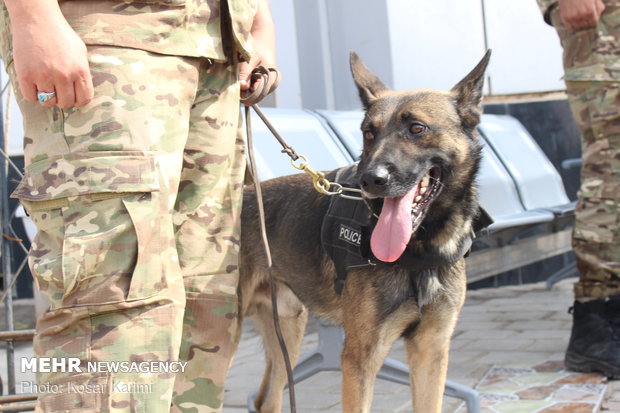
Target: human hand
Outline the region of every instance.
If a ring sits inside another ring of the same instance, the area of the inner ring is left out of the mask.
[[[56,106],[67,108],[84,105],[92,100],[94,91],[87,56],[87,50],[84,43],[68,24],[59,10],[33,7],[30,13],[11,13],[13,37],[13,55],[15,70],[21,93],[27,101],[40,104],[47,107]],[[55,92],[56,96],[45,102],[38,102],[37,92]]]
[[[255,53],[254,53],[250,62],[241,62],[239,65],[239,81],[242,92],[256,88],[251,83],[251,73],[259,65],[268,68],[274,68],[276,63],[275,52],[275,31],[271,14],[268,0],[258,0],[258,8],[253,23],[251,31],[253,39]]]
[[[560,15],[563,22],[570,30],[579,30],[591,28],[596,26],[605,8],[605,6],[602,0],[559,0]]]

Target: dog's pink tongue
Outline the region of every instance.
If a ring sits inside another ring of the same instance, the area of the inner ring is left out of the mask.
[[[394,262],[402,255],[412,235],[412,224],[411,207],[413,200],[417,193],[417,187],[413,187],[415,188],[402,197],[385,198],[380,216],[371,236],[371,249],[376,258],[385,262]]]

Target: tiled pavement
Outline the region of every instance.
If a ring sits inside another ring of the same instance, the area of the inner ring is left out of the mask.
[[[587,413],[600,411],[620,413],[620,381],[605,382],[600,376],[572,374],[562,371],[561,362],[570,331],[571,317],[566,311],[572,302],[572,280],[564,280],[548,291],[543,283],[474,291],[469,293],[452,341],[450,363],[448,376],[450,380],[471,387],[477,386],[482,395],[483,412],[518,413],[540,412],[553,413]],[[251,326],[246,324],[241,343],[227,381],[227,392],[224,413],[237,413],[246,412],[247,395],[259,385],[263,367],[262,344]],[[322,372],[296,385],[297,412],[340,412],[340,372]],[[372,411],[379,413],[412,412],[408,386],[377,380]],[[314,326],[310,325],[304,343],[304,352],[313,349],[318,342]],[[443,412],[463,412],[460,399],[445,398]],[[399,340],[389,357],[404,361],[404,348]],[[31,348],[22,344],[18,348],[18,357],[29,357]],[[4,354],[0,354],[0,372],[6,384],[6,367]],[[19,375],[18,382],[32,379]],[[287,395],[286,394],[284,412],[288,411]]]
[[[483,412],[520,413],[540,412],[551,413],[586,413],[602,411],[620,413],[620,381],[607,382],[601,376],[572,374],[562,371],[562,361],[570,333],[571,317],[566,311],[572,303],[572,280],[565,280],[546,291],[544,283],[470,291],[460,317],[452,342],[448,378],[454,382],[473,387],[478,385],[482,395]],[[260,340],[250,326],[246,325],[239,351],[229,374],[224,413],[246,413],[246,396],[257,387],[262,376],[263,358]],[[340,411],[340,373],[322,372],[296,385],[297,409],[300,413]],[[411,412],[410,392],[406,386],[378,380],[376,384],[372,412]],[[443,412],[466,411],[458,408],[463,404],[459,399],[445,398]],[[317,345],[317,334],[311,331],[304,340],[304,351],[309,351]],[[404,348],[400,340],[395,345],[390,357],[404,362]],[[286,393],[284,412],[288,411],[288,397]]]
[[[476,387],[481,393],[482,412],[571,412],[596,412],[606,391],[607,383],[604,377],[597,375],[566,372],[561,361],[548,361],[533,366],[522,363],[510,363],[506,365],[492,367],[482,380]],[[467,411],[462,406],[458,413]]]

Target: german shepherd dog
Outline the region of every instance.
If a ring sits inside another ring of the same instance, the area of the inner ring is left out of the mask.
[[[355,177],[365,199],[372,228],[369,244],[375,264],[349,269],[343,289],[335,292],[336,266],[321,244],[322,223],[330,204],[330,198],[315,191],[309,177],[303,174],[276,178],[263,183],[267,231],[272,254],[282,332],[294,366],[298,357],[309,312],[344,327],[345,339],[341,357],[342,379],[342,407],[344,412],[357,413],[369,412],[376,375],[395,340],[402,337],[405,341],[415,413],[439,413],[441,409],[448,364],[449,344],[466,292],[465,256],[479,209],[475,179],[481,156],[481,147],[476,127],[480,120],[484,73],[490,57],[490,50],[472,71],[448,92],[425,89],[409,91],[391,91],[352,52],[351,68],[365,111],[362,129],[364,146]],[[266,261],[261,239],[255,190],[251,185],[245,190],[242,217],[241,257],[239,294],[242,314],[253,318],[263,339],[266,353],[266,368],[255,404],[260,413],[280,411],[286,373],[273,325]],[[407,266],[398,263],[404,253],[413,258]],[[336,177],[333,171],[326,176],[331,181]]]

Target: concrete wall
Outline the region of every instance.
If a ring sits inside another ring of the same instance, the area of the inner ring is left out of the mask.
[[[487,46],[493,49],[486,87],[486,94],[508,94],[563,90],[560,46],[554,29],[544,24],[534,0],[507,1],[503,0],[270,0],[276,25],[278,66],[284,76],[275,97],[266,104],[286,108],[337,109],[357,109],[360,105],[349,71],[349,51],[356,51],[364,61],[387,85],[399,89],[426,87],[448,90],[465,75],[482,56]],[[10,153],[21,153],[22,126],[19,112],[13,103],[11,113]],[[2,72],[2,84],[8,77]]]
[[[297,55],[291,54],[288,49],[279,52],[279,64],[284,69],[288,61],[297,59],[299,63],[299,84],[301,108],[353,109],[360,107],[348,68],[348,54],[351,49],[357,51],[368,66],[389,85],[398,89],[426,87],[448,90],[474,66],[488,48],[493,48],[493,55],[489,69],[486,90],[486,94],[514,94],[562,90],[561,48],[554,29],[543,22],[535,0],[513,1],[491,0],[271,0],[275,14],[280,7],[293,7],[295,11]],[[290,22],[276,19],[278,38],[291,38]],[[280,91],[278,97],[278,106],[293,107],[299,102],[280,97],[288,92]],[[297,76],[285,72],[285,76]]]
[[[392,65],[395,81],[393,86],[397,89],[430,88],[448,90],[470,71],[484,54],[486,49],[485,44],[483,14],[480,0],[435,0],[431,1],[421,0],[392,0],[387,2],[389,7],[389,25],[393,60]]]
[[[557,34],[554,28],[544,23],[535,0],[506,1],[502,0],[484,0],[488,43],[489,47],[495,51],[490,68],[492,89],[492,94],[508,94],[557,90],[564,90],[564,84],[561,78],[563,74],[562,63],[562,51]]]

